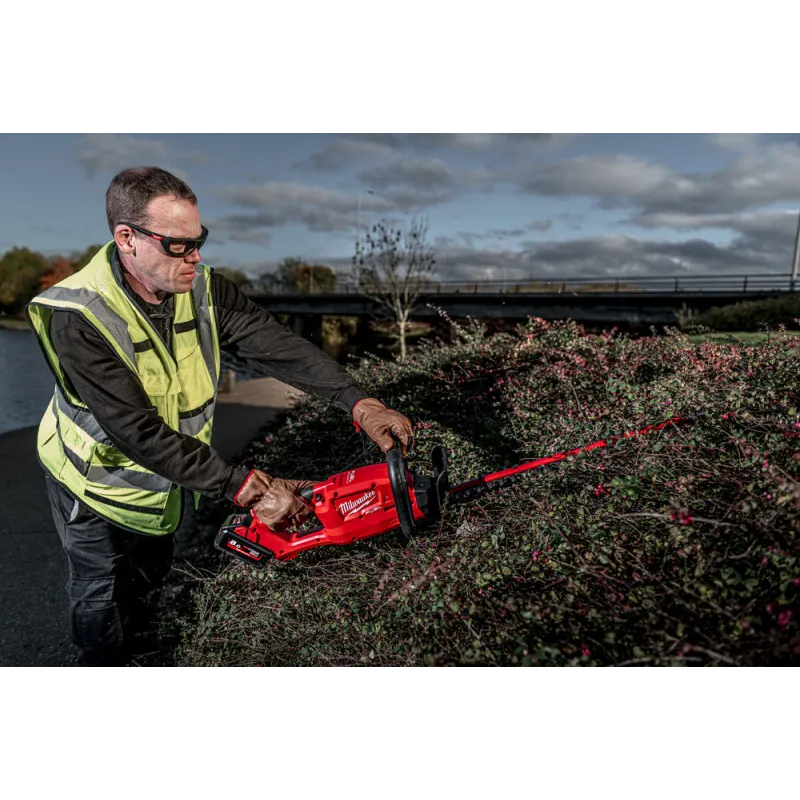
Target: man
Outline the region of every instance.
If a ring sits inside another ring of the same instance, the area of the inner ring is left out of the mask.
[[[54,397],[40,423],[37,445],[55,521],[69,564],[68,590],[72,640],[79,649],[81,666],[129,664],[133,602],[149,587],[158,585],[170,567],[173,533],[181,521],[184,489],[193,492],[195,508],[202,494],[249,508],[268,525],[299,522],[308,517],[308,506],[297,494],[311,481],[286,480],[228,463],[210,445],[222,348],[286,383],[325,398],[352,415],[353,423],[387,451],[397,436],[405,449],[413,432],[408,418],[363,393],[348,372],[311,343],[294,334],[246,298],[234,284],[201,263],[200,250],[209,232],[200,222],[196,195],[182,180],[157,167],[137,167],[115,175],[106,194],[107,219],[113,238],[85,268],[35,297],[26,310],[56,381]]]

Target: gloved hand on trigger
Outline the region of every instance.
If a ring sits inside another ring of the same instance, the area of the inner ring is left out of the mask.
[[[314,485],[314,481],[302,480],[287,480],[273,477],[259,470],[253,469],[234,497],[234,503],[250,508],[257,518],[274,530],[283,530],[289,525],[299,525],[306,521],[311,515],[310,507],[299,495],[300,490]]]
[[[408,418],[396,411],[389,409],[380,401],[374,398],[364,398],[356,403],[352,410],[352,414],[355,427],[359,432],[362,428],[372,440],[376,442],[384,453],[389,451],[395,444],[391,434],[393,433],[399,438],[402,445],[402,454],[404,458],[413,444],[413,430],[412,425]]]

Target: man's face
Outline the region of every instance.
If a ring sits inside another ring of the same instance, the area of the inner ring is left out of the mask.
[[[195,271],[195,265],[202,260],[199,249],[181,257],[167,255],[160,242],[139,232],[123,237],[126,246],[122,248],[132,273],[153,292],[185,293],[191,289]],[[147,222],[141,226],[162,236],[180,238],[196,238],[202,236],[199,209],[188,201],[169,196],[162,196],[153,199],[147,207]]]

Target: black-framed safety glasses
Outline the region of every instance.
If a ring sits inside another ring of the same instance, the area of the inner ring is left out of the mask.
[[[159,242],[167,255],[174,257],[183,257],[190,254],[204,245],[209,233],[206,227],[201,225],[202,235],[197,238],[181,238],[169,237],[158,234],[148,230],[129,222],[120,222],[141,233]]]

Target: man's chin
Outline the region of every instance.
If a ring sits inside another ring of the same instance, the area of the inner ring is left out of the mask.
[[[188,275],[179,277],[173,284],[173,288],[171,291],[175,294],[185,293],[191,291],[194,279],[194,273],[190,276]]]

